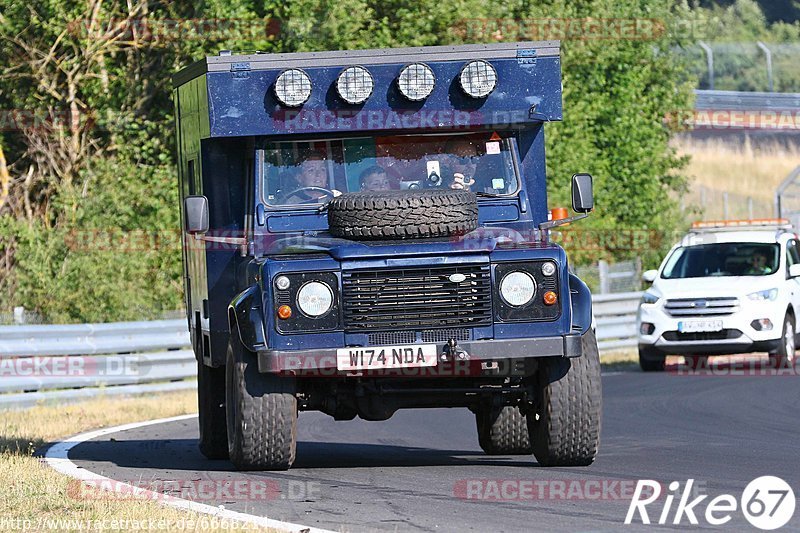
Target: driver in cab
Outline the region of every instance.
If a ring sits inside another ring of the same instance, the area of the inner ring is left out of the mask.
[[[767,259],[766,255],[760,252],[755,252],[751,257],[749,267],[745,270],[745,275],[767,275],[772,273],[772,269],[767,264]]]
[[[327,162],[325,158],[322,154],[315,152],[306,157],[300,166],[299,174],[296,176],[297,186],[286,194],[283,199],[283,204],[293,204],[316,203],[329,199],[342,193],[329,188],[327,166]]]

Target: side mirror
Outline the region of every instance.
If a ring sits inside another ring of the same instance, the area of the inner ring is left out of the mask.
[[[654,282],[657,276],[658,272],[657,270],[648,270],[644,272],[643,271],[642,277],[643,281],[650,283]]]
[[[589,174],[576,174],[572,176],[572,206],[574,211],[578,213],[587,213],[593,210],[594,205],[593,194],[593,177]]]
[[[204,196],[187,196],[184,200],[184,223],[185,231],[190,234],[202,234],[207,232],[209,228],[209,216],[208,199]]]
[[[794,264],[789,267],[789,277],[791,278],[800,277],[800,264]]]

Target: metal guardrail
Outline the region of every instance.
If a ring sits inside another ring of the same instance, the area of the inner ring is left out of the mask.
[[[772,110],[776,111],[783,110],[795,110],[800,108],[800,93],[788,93],[729,91],[712,90],[695,90],[695,110],[718,110],[741,111]]]
[[[145,322],[125,322],[101,324],[66,325],[0,326],[0,409],[11,407],[28,407],[44,401],[71,401],[103,394],[108,395],[137,394],[195,388],[196,382],[187,380],[196,376],[196,366],[185,319]],[[636,346],[635,316],[641,292],[593,295],[598,342],[601,351]]]
[[[635,347],[637,344],[636,315],[642,292],[627,292],[623,293],[593,295],[593,310],[596,322],[596,333],[600,352],[611,350]]]

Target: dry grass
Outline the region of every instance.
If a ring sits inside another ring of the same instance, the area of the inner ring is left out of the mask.
[[[31,531],[121,530],[128,529],[151,531],[230,531],[234,529],[266,531],[248,524],[226,523],[209,516],[169,508],[150,501],[78,498],[68,492],[70,478],[56,472],[34,455],[34,451],[41,451],[48,443],[80,432],[132,422],[196,412],[196,392],[187,391],[134,398],[103,398],[65,406],[44,406],[22,411],[0,411],[0,484],[3,488],[0,504],[0,531],[24,530]]]
[[[681,155],[691,155],[691,161],[687,170],[692,179],[692,189],[696,190],[700,186],[721,192],[725,191],[744,197],[751,197],[757,201],[771,202],[776,188],[789,173],[800,164],[800,147],[785,146],[777,143],[766,143],[755,147],[747,138],[744,143],[738,145],[717,140],[690,140],[682,138],[674,140],[673,144]]]

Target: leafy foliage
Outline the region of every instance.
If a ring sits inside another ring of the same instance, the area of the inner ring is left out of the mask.
[[[39,118],[39,127],[4,128],[1,139],[11,176],[9,195],[0,206],[0,310],[19,304],[60,322],[148,318],[181,305],[181,275],[170,75],[193,60],[225,49],[276,52],[542,39],[542,20],[655,20],[668,29],[695,15],[684,3],[667,0],[546,0],[535,3],[519,0],[491,4],[476,0],[263,0],[224,0],[110,3],[97,0],[44,0],[34,3],[0,0],[0,109],[20,111]],[[595,174],[598,211],[586,227],[607,231],[625,228],[673,229],[680,224],[675,200],[686,185],[680,171],[683,163],[669,148],[665,114],[690,109],[692,84],[683,60],[668,51],[685,43],[680,35],[655,31],[643,38],[598,39],[572,33],[562,36],[565,122],[546,126],[552,206],[566,205],[570,174],[580,171]],[[763,17],[740,30],[758,37]],[[573,260],[597,259],[597,253],[576,251]],[[743,0],[739,0],[741,17],[751,17]],[[606,258],[624,254],[606,250]]]

